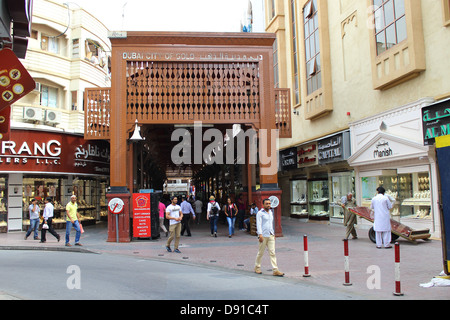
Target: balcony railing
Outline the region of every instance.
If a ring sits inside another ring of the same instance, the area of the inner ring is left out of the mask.
[[[85,139],[101,139],[110,140],[110,88],[90,88],[85,90]],[[244,114],[240,118],[238,113],[228,111],[218,108],[212,108],[207,113],[203,112],[194,112],[194,116],[183,118],[179,113],[176,117],[174,111],[160,112],[165,109],[162,109],[158,112],[150,113],[150,117],[147,109],[138,107],[135,111],[136,104],[131,103],[133,108],[128,107],[133,114],[133,117],[129,119],[130,123],[134,122],[136,115],[139,123],[174,123],[178,121],[203,121],[208,122],[215,118],[220,122],[237,123],[238,120],[246,121],[250,120]],[[276,126],[280,131],[280,138],[290,138],[292,135],[291,118],[290,97],[290,89],[275,89],[275,112]],[[130,110],[128,110],[128,114],[130,114]]]

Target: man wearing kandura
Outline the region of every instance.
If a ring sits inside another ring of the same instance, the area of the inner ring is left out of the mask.
[[[256,218],[257,233],[259,242],[259,250],[256,258],[255,265],[255,273],[261,274],[261,261],[266,248],[268,249],[271,263],[273,270],[273,275],[281,277],[285,275],[278,270],[277,262],[275,252],[275,239],[273,223],[273,213],[271,209],[271,201],[268,199],[263,200],[263,201],[263,208],[257,213]]]

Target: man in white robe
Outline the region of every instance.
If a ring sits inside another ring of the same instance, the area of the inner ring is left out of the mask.
[[[374,230],[376,233],[376,246],[380,249],[384,245],[385,248],[392,248],[391,244],[391,234],[390,211],[393,206],[392,202],[390,201],[388,197],[384,195],[385,191],[386,190],[382,187],[377,188],[378,195],[372,199],[371,205],[371,209],[374,210]]]

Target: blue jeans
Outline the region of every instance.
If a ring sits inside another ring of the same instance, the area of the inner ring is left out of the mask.
[[[27,237],[32,233],[30,232],[34,231],[34,239],[37,239],[38,237],[38,228],[40,221],[39,217],[38,219],[30,219],[30,226],[26,234],[26,238]]]
[[[217,222],[219,217],[217,216],[210,216],[210,220],[211,234],[213,234],[217,232]]]
[[[236,217],[227,217],[227,220],[229,228],[229,235],[233,235],[234,233],[235,227],[235,223]]]
[[[72,223],[69,219],[69,221],[66,221],[66,233],[65,242],[66,244],[70,242],[70,234],[72,226],[73,226],[76,231],[75,242],[76,243],[78,243],[80,239],[81,233],[80,225],[78,220],[74,221],[73,225]]]

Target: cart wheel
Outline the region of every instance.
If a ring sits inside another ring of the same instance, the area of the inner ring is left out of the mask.
[[[399,236],[393,233],[391,233],[391,243],[395,243],[395,242],[399,237]]]
[[[368,235],[370,240],[374,243],[376,243],[376,235],[374,230],[373,227],[369,230]]]
[[[376,243],[376,234],[373,228],[373,227],[369,230],[368,235],[370,240],[374,243]],[[393,233],[391,233],[391,243],[394,243],[399,237],[399,236]]]

